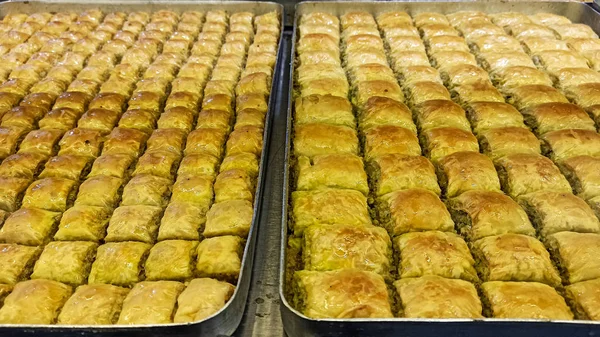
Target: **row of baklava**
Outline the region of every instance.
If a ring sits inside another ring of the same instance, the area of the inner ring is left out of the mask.
[[[83,215],[86,222],[63,226],[71,234],[55,239],[100,241],[109,225],[109,236],[113,233],[111,241],[125,239],[153,242],[160,217],[170,192],[170,181],[166,190],[159,180],[173,178],[179,164],[168,160],[164,163],[162,154],[169,151],[182,153],[185,137],[193,125],[204,86],[216,57],[207,53],[206,44],[214,46],[213,42],[218,41],[217,50],[218,54],[226,31],[227,16],[223,11],[207,13],[207,21],[190,58],[180,70],[167,100],[168,111],[160,115],[167,90],[164,84],[172,81],[179,66],[187,57],[191,39],[184,37],[197,35],[202,21],[201,15],[195,22],[185,19],[187,13],[182,16],[178,31],[162,47],[163,54],[159,55],[144,73],[144,79],[139,82],[128,109],[119,122],[119,128],[114,130],[108,138],[101,156],[94,163],[92,170],[98,172],[81,186],[88,184],[91,195],[101,199],[87,198],[87,202],[100,203],[107,207],[103,210],[100,206],[77,205],[69,210],[72,220],[80,222]],[[136,282],[151,245],[140,242],[107,243],[98,248],[98,280],[120,285],[131,285]],[[146,264],[146,276],[147,280],[176,279],[189,279],[196,253],[197,242],[176,240],[162,241],[151,249]],[[181,294],[176,318],[177,322],[199,320],[215,312],[224,305],[233,292],[234,287],[227,283],[209,279],[197,279]],[[145,301],[156,290],[165,290],[166,297],[141,315],[121,314],[120,323],[157,323],[170,322],[174,313],[175,299],[184,286],[177,282],[144,282],[137,285],[130,294],[133,302]],[[65,306],[62,312],[80,311],[79,296],[89,296],[97,292],[96,301],[107,301],[113,310],[95,315],[87,313],[66,319],[59,317],[59,321],[66,324],[109,324],[117,322],[125,290],[116,286],[85,285],[78,288],[77,292]],[[90,242],[56,242],[49,245],[62,246],[71,246],[56,253],[62,257],[68,255],[85,265],[80,271],[87,275],[97,244]],[[218,264],[209,254],[220,254],[212,248],[220,248],[221,244],[230,245],[224,249],[233,252],[233,260],[241,260],[241,239],[236,239],[207,245],[205,259],[209,268]],[[108,218],[120,196],[120,187],[129,174],[129,168],[134,164],[144,147],[145,140],[151,132],[145,151],[133,173],[134,177],[124,189],[121,207],[117,208],[109,222]],[[197,237],[203,215],[187,216],[171,211],[171,235],[178,235],[178,218],[198,225],[194,228]],[[245,29],[232,31],[239,37],[247,39],[252,33],[252,14],[248,22],[248,12],[231,16],[231,28],[235,23],[234,16],[246,22]],[[105,154],[108,142],[114,133],[119,133],[121,139],[129,143],[115,142],[115,151]],[[191,186],[181,186],[179,195],[181,200],[196,200],[194,193],[186,188]],[[199,166],[192,160],[186,164],[188,172],[192,174],[211,165],[210,159],[204,166]],[[115,108],[120,106],[116,119],[121,116],[123,104],[129,97],[124,94],[119,105],[113,99],[104,102]],[[215,301],[197,301],[200,295],[217,297]],[[65,273],[63,266],[54,265],[56,273]],[[159,130],[152,131],[160,114]],[[207,270],[207,274],[218,275],[220,271]],[[180,311],[186,315],[185,320],[178,318]],[[209,139],[205,146],[209,151],[212,145]],[[203,139],[196,148],[200,154]],[[113,200],[107,204],[102,202],[107,197]],[[128,123],[121,124],[129,112]],[[148,186],[144,184],[149,181],[157,184]],[[143,181],[133,183],[138,176]],[[129,307],[125,299],[124,312]],[[172,62],[158,62],[161,58]],[[170,262],[166,265],[162,263],[165,259]],[[70,303],[75,306],[69,311]],[[108,131],[115,125],[115,119]],[[132,205],[137,203],[153,205]],[[140,89],[144,81],[147,85]],[[205,122],[212,123],[209,117]],[[169,27],[174,27],[174,20]],[[193,32],[194,23],[197,29]],[[229,96],[229,107],[232,100]],[[48,323],[55,319],[56,314]]]
[[[439,167],[441,181],[447,196],[452,197],[472,189],[493,190],[489,192],[468,192],[448,203],[453,207],[458,208],[454,215],[461,232],[466,233],[471,230],[470,220],[461,209],[468,205],[472,214],[480,213],[482,206],[487,204],[503,206],[515,221],[502,228],[491,227],[483,221],[477,232],[478,238],[488,235],[516,232],[531,235],[535,233],[524,212],[515,202],[501,193],[500,186],[492,161],[477,153],[479,149],[478,141],[470,132],[470,125],[461,107],[449,101],[450,97],[449,91],[441,85],[440,73],[453,93],[456,100],[468,109],[473,105],[476,111],[469,111],[469,116],[476,129],[479,122],[482,131],[488,121],[493,122],[494,112],[498,110],[512,115],[516,112],[521,119],[519,126],[535,140],[534,136],[527,130],[517,110],[503,103],[503,96],[490,84],[486,71],[478,67],[475,57],[468,53],[469,49],[464,39],[458,35],[445,16],[426,13],[415,16],[415,21],[424,35],[425,45],[418,39],[418,30],[412,26],[412,19],[404,13],[391,13],[378,18],[390,52],[392,61],[399,76],[407,93],[409,103],[413,108],[420,131],[424,151]],[[440,194],[433,168],[430,163],[413,157],[409,165],[408,157],[402,160],[388,161],[388,167],[395,167],[395,171],[379,172],[380,168],[376,165],[373,171],[375,176],[373,190],[378,191],[377,184],[381,177],[385,180],[380,186],[393,186],[398,189],[415,187],[428,188]],[[384,207],[380,215],[384,223],[389,223],[390,214],[400,220],[399,224],[424,226],[416,230],[436,229],[453,230],[454,224],[444,205],[435,196],[427,205],[437,205],[437,212],[430,209],[415,212],[415,197],[406,191],[398,192],[405,195],[404,203],[396,202],[396,215]],[[400,250],[408,252],[419,247],[419,242],[435,241],[439,245],[443,243],[458,247],[454,250],[455,264],[463,265],[463,271],[455,270],[443,265],[439,266],[437,273],[446,273],[445,277],[454,277],[472,280],[478,279],[473,267],[473,260],[466,244],[459,238],[444,238],[445,234],[432,232],[420,234],[415,232],[397,243]],[[544,262],[541,274],[547,271],[546,275],[523,276],[517,275],[508,275],[508,280],[529,277],[534,280],[544,280],[548,274],[552,285],[557,285],[557,275],[542,244],[535,239],[519,236],[506,235],[498,238],[514,245],[523,240],[534,248],[543,250],[540,257]],[[437,285],[448,293],[452,293],[452,281],[430,280],[424,279],[405,282],[406,294],[402,295],[402,288],[399,289],[406,315],[419,315],[419,305],[406,312],[406,304],[402,298],[414,298],[413,304],[425,299],[412,296],[421,293],[420,288]],[[346,15],[346,25],[342,16],[342,25],[351,29],[347,31],[360,31],[374,36],[361,36],[361,40],[371,44],[365,50],[377,52],[376,46],[377,40],[371,15],[357,16]],[[489,282],[487,298],[493,298],[495,303],[512,287],[527,293],[529,287],[539,288],[540,285],[531,283],[497,284]],[[387,151],[396,151],[411,155],[420,155],[420,149],[415,141],[409,137],[401,137],[402,149],[388,147]],[[494,39],[484,36],[491,34],[478,31],[477,24],[469,25],[467,19],[460,31],[472,39],[484,37],[490,42]],[[415,272],[415,266],[431,268],[436,266],[426,264],[419,266],[419,258],[405,256],[407,276],[423,274],[423,270]],[[560,307],[560,297],[549,287],[543,290],[558,301],[557,318],[570,317],[564,310],[567,306]],[[470,287],[467,303],[474,304],[479,302],[474,287],[456,282],[459,288]],[[463,311],[464,316],[481,315],[481,304],[471,306],[472,311]],[[482,273],[488,279],[506,280],[506,275],[491,275],[481,266]],[[440,311],[437,316],[444,315],[445,306],[444,301],[440,299],[436,306]],[[347,219],[338,213],[324,220],[338,221]],[[400,120],[401,113],[391,124],[407,125],[405,120]],[[430,68],[426,53],[425,44],[433,63],[437,69]],[[456,26],[461,26],[458,13],[451,17]],[[369,137],[364,137],[365,155],[369,152],[368,142]],[[293,205],[294,221],[302,216]],[[388,91],[382,90],[375,95],[387,96]],[[365,59],[375,60],[376,56],[368,55]],[[320,30],[331,34],[334,29]],[[441,159],[453,152],[460,153]],[[479,101],[491,101],[491,103],[474,103]],[[299,49],[302,49],[302,37],[299,42]],[[416,50],[404,51],[407,46]],[[501,136],[505,134],[499,130],[495,130]],[[336,18],[329,17],[328,20],[334,22]],[[326,116],[329,121],[335,120],[330,116]],[[355,23],[355,28],[351,27],[350,21]],[[409,152],[411,148],[416,149],[415,153]],[[359,111],[359,125],[362,115]],[[499,32],[494,27],[491,32]],[[419,216],[406,216],[412,213]],[[484,246],[481,240],[478,246]],[[484,250],[477,246],[477,251]],[[296,121],[299,116],[296,110]],[[323,222],[323,216],[318,219]],[[529,301],[536,301],[532,297]],[[337,208],[333,206],[330,211]],[[461,175],[468,176],[464,179]]]

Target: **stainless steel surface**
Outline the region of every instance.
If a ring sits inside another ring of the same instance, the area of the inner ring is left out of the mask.
[[[281,243],[279,289],[281,301],[281,316],[285,331],[289,337],[312,336],[374,336],[378,337],[391,336],[397,337],[406,336],[430,337],[449,336],[509,336],[513,337],[550,336],[600,336],[600,322],[586,321],[569,321],[486,319],[412,319],[404,318],[382,319],[311,319],[294,309],[286,298],[286,252],[288,232],[288,211],[291,163],[292,118],[294,62],[292,62],[289,86],[283,191],[281,231]],[[291,58],[295,57],[296,30],[299,18],[302,14],[321,11],[340,16],[349,11],[367,11],[374,15],[389,11],[405,11],[411,14],[423,12],[437,12],[445,14],[463,10],[480,10],[488,13],[514,11],[530,14],[548,12],[564,15],[574,22],[588,24],[595,32],[600,33],[600,14],[584,3],[568,2],[500,2],[495,1],[473,2],[371,2],[342,1],[319,2],[301,2],[296,6]]]
[[[80,336],[91,335],[114,336],[164,336],[168,335],[187,336],[228,336],[234,333],[242,319],[247,300],[252,274],[256,243],[263,198],[269,150],[269,146],[263,146],[255,196],[253,219],[244,251],[241,270],[235,292],[229,302],[219,311],[203,321],[184,324],[175,324],[116,326],[115,325],[99,326],[17,325],[0,325],[0,336],[22,336],[32,334],[48,336]],[[272,88],[263,136],[263,144],[269,144],[271,128],[274,113],[278,101],[276,89],[280,78],[279,72],[282,55],[281,41],[283,40],[283,6],[273,2],[237,1],[132,1],[119,2],[103,1],[77,2],[59,1],[11,1],[0,3],[0,17],[10,12],[17,13],[32,13],[42,11],[81,11],[91,8],[99,8],[104,11],[154,11],[166,9],[178,12],[189,10],[203,10],[224,9],[230,12],[248,11],[258,15],[276,11],[280,13],[282,25],[277,61],[271,87]]]
[[[278,292],[279,260],[281,233],[279,225],[281,221],[281,214],[284,158],[286,129],[287,88],[289,72],[289,58],[291,35],[291,31],[284,33],[281,49],[282,57],[279,67],[280,75],[277,86],[272,89],[278,96],[276,105],[274,105],[271,137],[267,162],[268,168],[265,179],[265,184],[260,223],[257,239],[258,248],[256,252],[252,280],[244,317],[234,337],[249,337],[253,336],[268,337],[280,337],[284,336],[279,307],[280,301]]]

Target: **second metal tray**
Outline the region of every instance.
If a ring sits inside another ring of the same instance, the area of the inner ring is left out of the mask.
[[[0,336],[19,336],[34,335],[47,337],[52,336],[87,336],[91,335],[140,337],[159,336],[228,336],[234,333],[241,321],[246,304],[251,279],[258,226],[263,193],[265,172],[267,167],[268,146],[277,95],[272,92],[268,102],[269,107],[265,120],[262,149],[253,209],[254,213],[246,245],[243,253],[242,266],[234,294],[228,303],[220,310],[211,316],[201,321],[183,324],[139,325],[125,326],[110,325],[106,326],[12,325],[0,325]],[[179,1],[167,0],[151,1],[127,0],[123,2],[107,0],[89,1],[57,0],[59,1],[10,1],[0,3],[0,18],[9,13],[24,13],[28,14],[43,11],[51,12],[66,11],[81,11],[93,8],[98,8],[104,11],[154,11],[167,9],[177,12],[192,10],[208,11],[213,10],[224,10],[231,12],[247,11],[259,15],[275,11],[279,13],[281,25],[281,34],[278,49],[278,55],[271,86],[274,91],[279,77],[279,65],[281,58],[281,42],[283,34],[283,6],[274,2],[246,1]]]
[[[294,76],[294,61],[292,65],[289,88],[289,99],[287,115],[286,146],[283,189],[283,198],[281,232],[280,278],[279,289],[281,301],[281,315],[285,331],[289,337],[312,336],[370,336],[383,337],[387,336],[404,337],[476,336],[513,337],[550,336],[600,336],[600,322],[586,321],[566,321],[495,319],[488,318],[480,319],[416,319],[404,318],[382,319],[312,319],[295,310],[287,297],[288,292],[286,282],[289,278],[286,271],[290,187],[291,183],[292,120]],[[600,34],[600,14],[586,4],[573,2],[500,2],[496,1],[470,2],[397,2],[316,1],[299,3],[296,7],[291,59],[295,58],[296,31],[298,27],[299,18],[302,14],[314,12],[324,12],[339,16],[351,11],[365,11],[375,15],[390,11],[403,11],[413,14],[424,12],[436,12],[446,14],[466,10],[477,10],[489,13],[514,11],[529,14],[547,12],[563,15],[574,22],[588,24],[595,32]]]

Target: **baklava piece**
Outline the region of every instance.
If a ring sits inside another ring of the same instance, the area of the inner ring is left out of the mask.
[[[166,109],[161,115],[157,123],[159,129],[179,129],[187,133],[191,132],[194,119],[194,110],[182,107],[173,107],[175,108]]]
[[[303,156],[312,157],[316,155],[327,154],[345,153],[350,154],[358,154],[359,150],[359,146],[358,137],[356,131],[350,127],[321,124],[304,124],[295,127],[294,144],[294,154],[297,156]]]
[[[0,209],[9,212],[13,212],[20,208],[22,199],[24,194],[30,183],[30,179],[7,177],[0,177]]]
[[[578,195],[581,199],[587,200],[595,197],[600,196],[600,172],[596,169],[600,163],[600,158],[585,155],[581,156],[572,157],[563,161],[558,165],[562,173],[569,181],[573,189],[574,193]]]
[[[556,84],[558,88],[564,91],[571,87],[585,84],[596,83],[600,82],[600,73],[594,70],[587,68],[564,68],[551,72],[550,74]]]
[[[321,271],[348,269],[356,269],[378,273],[388,279],[392,266],[392,243],[385,229],[373,226],[358,227],[351,225],[337,225],[314,225],[307,228],[304,232],[302,253],[304,270]]]
[[[559,232],[565,231],[585,233],[600,233],[600,224],[593,211],[585,201],[570,193],[562,193],[550,191],[540,191],[522,196],[518,200],[519,202],[529,214],[539,233],[543,237]]]
[[[355,127],[355,120],[350,102],[345,98],[328,95],[323,96],[319,95],[312,95],[296,99],[295,108],[295,125],[317,123],[340,125],[351,127]]]
[[[184,150],[185,156],[197,154],[207,154],[212,155],[220,159],[224,151],[224,146],[228,131],[216,128],[200,128],[191,132],[188,136],[185,151]]]
[[[365,160],[368,161],[372,160],[381,155],[394,154],[412,155],[416,156],[421,154],[421,149],[416,135],[411,131],[402,127],[390,126],[379,126],[367,130],[364,134],[364,150]]]
[[[511,104],[496,102],[476,102],[468,105],[466,111],[467,116],[472,124],[474,132],[478,134],[491,129],[506,127],[525,127],[522,115]]]
[[[571,193],[571,187],[566,179],[551,160],[543,156],[536,154],[514,154],[498,159],[497,164],[498,174],[502,182],[503,190],[508,193],[511,197],[517,197],[521,195],[544,190],[553,190],[558,192]]]
[[[530,55],[534,55],[542,52],[551,51],[569,51],[568,45],[566,41],[558,40],[554,38],[544,37],[528,37],[521,40],[522,45],[524,50]]]
[[[55,322],[60,310],[71,294],[72,290],[70,286],[54,281],[41,279],[39,280],[30,280],[18,283],[4,301],[4,305],[0,310],[0,322],[7,324],[51,324]],[[37,310],[32,310],[32,308],[37,308]]]
[[[144,324],[159,324],[172,323],[178,295],[183,291],[185,287],[183,283],[172,281],[145,281],[135,285],[125,298],[122,309],[117,324],[121,325]]]
[[[421,189],[410,189],[408,190],[398,191],[387,194],[379,198],[377,206],[377,211],[383,225],[393,237],[404,233],[436,230],[441,231],[454,231],[454,224],[448,211],[437,195],[427,190]]]
[[[434,166],[428,159],[422,156],[408,156],[396,154],[390,154],[377,157],[368,164],[367,168],[373,189],[373,193],[377,196],[381,196],[394,191],[416,188],[420,188],[428,190],[440,196],[441,191],[438,185]],[[332,176],[329,173],[328,177]]]
[[[561,285],[561,278],[557,271],[553,265],[549,254],[542,243],[533,237],[519,234],[503,234],[483,238],[472,243],[472,250],[476,260],[479,273],[484,281],[517,281],[538,282],[547,284],[551,286],[556,287]]]
[[[491,52],[481,53],[478,56],[479,62],[484,69],[491,73],[495,72],[500,71],[505,68],[514,67],[524,67],[535,68],[535,65],[529,56],[523,52],[501,52],[489,51]]]
[[[32,183],[28,188],[23,199],[22,206],[24,207],[45,209],[51,211],[63,212],[72,205],[75,199],[76,191],[76,182],[70,179],[58,178],[43,178]]]
[[[335,271],[299,271],[294,274],[294,289],[296,289],[294,300],[296,308],[305,315],[312,318],[393,318],[388,290],[383,277],[372,272],[349,269]],[[332,288],[332,284],[337,285]]]
[[[479,81],[459,86],[452,89],[452,96],[461,106],[465,107],[476,102],[495,102],[504,103],[505,101],[504,96],[487,80],[485,81]]]
[[[439,161],[437,170],[440,185],[445,195],[450,198],[471,190],[494,191],[500,192],[500,182],[492,161],[486,156],[477,152],[456,152],[445,157]]]
[[[111,111],[111,110],[95,108],[96,109],[89,109],[86,113],[82,115],[77,124],[79,129],[85,129],[97,131],[103,134],[109,134],[116,125],[121,115],[120,110],[119,112]]]
[[[244,247],[244,240],[236,236],[218,236],[220,237],[209,238],[201,241],[197,248],[197,253],[196,274],[200,277],[209,277],[226,280],[235,281],[239,275],[241,267],[241,263]]]
[[[448,200],[447,204],[450,212],[457,226],[458,231],[462,234],[470,241],[478,240],[485,237],[510,233],[534,236],[535,231],[525,211],[514,200],[500,192],[484,191],[477,191],[468,191],[455,198]]]
[[[401,127],[408,129],[415,133],[417,130],[412,118],[412,114],[410,110],[405,104],[386,97],[371,97],[363,107],[358,116],[358,124],[360,129],[367,130],[378,126],[387,125]],[[298,123],[298,115],[296,112],[296,123]],[[328,112],[323,115],[328,115],[332,112]]]
[[[234,169],[240,169],[246,172],[251,178],[256,179],[259,174],[259,162],[257,156],[251,153],[242,152],[230,156],[226,156],[223,161],[219,167],[219,172],[223,172]],[[214,173],[207,172],[204,174],[214,175]]]
[[[494,281],[483,283],[481,287],[486,316],[495,318],[530,319],[543,319],[572,320],[573,316],[563,297],[560,296],[555,289],[545,284],[534,282],[511,282]]]
[[[107,243],[98,247],[96,259],[92,265],[90,275],[88,280],[89,284],[99,284],[97,283],[111,284],[119,286],[129,287],[143,279],[143,265],[150,249],[151,245],[140,242],[121,242],[117,243]]]
[[[600,313],[596,304],[599,299],[600,301],[600,280],[596,279],[577,283],[566,287],[565,286],[567,300],[570,302],[571,306],[574,310],[576,319],[585,320],[600,320]]]
[[[434,163],[453,153],[464,151],[468,151],[479,152],[479,145],[476,138],[471,132],[452,127],[442,127],[426,131],[421,134],[421,142],[423,146],[425,155],[429,157]]]
[[[446,233],[438,231],[428,231],[426,232],[417,232],[402,234],[394,239],[394,246],[398,253],[399,260],[398,273],[402,279],[420,277],[429,275],[433,275],[453,279],[461,279],[472,282],[478,281],[477,273],[474,267],[475,261],[472,256],[466,243],[461,237],[453,233]]]
[[[191,176],[204,175],[212,177],[216,176],[219,158],[213,156],[209,154],[197,154],[195,155],[186,155],[180,163],[179,168],[177,174],[179,176]],[[223,161],[224,163],[226,159],[232,157],[226,157]],[[218,167],[223,167],[223,163]],[[256,167],[258,167],[258,161],[257,163]]]
[[[598,98],[600,94],[600,83],[589,83],[587,84],[581,84],[576,86],[570,87],[565,90],[565,95],[574,103],[585,109],[586,109],[594,105],[600,104],[600,99]]]
[[[128,178],[133,168],[134,159],[132,157],[125,154],[104,154],[96,159],[94,162],[88,177],[103,176],[108,176],[123,179],[123,180]]]
[[[471,127],[465,115],[465,111],[460,106],[453,102],[448,100],[431,100],[416,106],[413,110],[420,130],[425,131],[442,127],[451,127],[471,132]]]
[[[183,202],[171,202],[164,212],[159,229],[158,238],[159,241],[173,239],[200,240],[200,234],[203,230],[204,225],[206,221],[205,217],[206,209],[203,209],[195,205]]]
[[[481,132],[478,137],[481,145],[482,152],[488,156],[494,161],[507,155],[522,153],[527,154],[541,154],[540,142],[531,131],[523,127],[500,127]]]
[[[247,200],[251,202],[254,200],[255,180],[245,171],[241,169],[233,169],[226,171],[221,171],[216,178],[214,185],[214,202],[221,202],[231,200]]]
[[[549,235],[546,239],[546,244],[556,264],[562,273],[565,283],[570,284],[593,279],[600,277],[600,234],[593,233],[559,232]]]
[[[541,135],[553,131],[567,129],[579,129],[595,131],[594,121],[590,119],[586,112],[576,105],[568,103],[545,103],[526,109],[522,111],[526,124],[531,127],[534,132]]]
[[[109,209],[115,208],[118,204],[122,188],[123,180],[118,178],[107,176],[97,176],[86,179],[86,181],[81,184],[75,201],[75,205],[82,205],[103,207]]]
[[[174,240],[166,240],[158,243],[152,247],[145,264],[145,272],[147,280],[166,280],[183,281],[193,278],[194,262],[196,254],[196,248],[198,243],[196,241]]]
[[[554,31],[550,28],[539,24],[533,23],[519,23],[506,26],[505,29],[509,34],[520,40],[530,37],[540,37],[556,39],[556,35]]]
[[[58,319],[57,324],[62,325],[108,325],[115,324],[121,311],[122,304],[129,290],[124,288],[105,284],[97,284],[93,285],[84,285],[77,287],[74,293],[67,301],[62,309]]]
[[[431,82],[424,81],[422,82],[418,82],[407,84],[406,83],[405,87],[407,91],[407,99],[413,107],[414,106],[433,100],[450,100],[450,94],[446,88],[440,83],[436,82]]]
[[[118,127],[114,129],[107,137],[107,139],[104,144],[102,155],[108,155],[121,154],[136,158],[140,156],[144,149],[145,143],[148,137],[146,134],[138,130]]]
[[[573,157],[585,155],[596,156],[600,155],[600,135],[594,131],[590,130],[567,129],[547,133],[541,137],[542,139],[542,149],[544,153],[548,155],[554,160],[559,162]]]
[[[505,35],[483,35],[468,42],[476,56],[481,53],[496,52],[511,52],[518,53],[523,51],[522,47],[519,41],[513,37]]]
[[[248,126],[237,128],[230,134],[226,144],[226,154],[231,155],[244,152],[248,152],[260,156],[262,152],[263,144],[263,135],[264,131],[262,127]]]
[[[291,226],[295,235],[302,235],[304,229],[313,224],[334,224],[339,223],[359,226],[372,224],[368,209],[366,196],[360,192],[352,190],[323,189],[315,191],[297,191],[292,193],[292,221]]]
[[[229,283],[208,278],[199,278],[191,281],[186,288],[180,295],[178,299],[178,307],[174,319],[174,323],[181,323],[199,321],[205,319],[223,308],[235,291],[235,287]]]
[[[184,202],[193,204],[203,209],[208,209],[213,200],[214,195],[213,188],[213,179],[211,176],[201,175],[196,176],[190,175],[184,175],[186,176],[179,175],[177,180],[173,186],[173,191],[171,201],[176,202]]]
[[[494,84],[504,92],[502,93],[510,93],[512,90],[522,86],[527,86],[532,85],[536,86],[551,87],[553,84],[552,80],[548,74],[536,68],[524,66],[516,66],[499,69],[489,74]]]
[[[99,242],[104,238],[110,215],[110,210],[101,207],[89,206],[82,206],[76,205],[69,209],[62,215],[58,229],[54,237],[55,240],[66,241],[84,241]]]
[[[171,192],[171,181],[165,178],[157,177],[146,174],[141,174],[133,177],[124,188],[123,192],[121,205],[125,206],[134,205],[144,205],[162,207],[166,206]]]
[[[414,66],[407,66],[397,70],[398,75],[400,83],[404,86],[420,82],[436,82],[442,84],[444,84],[437,69],[434,68],[428,65],[416,65]]]
[[[155,240],[159,225],[162,209],[158,207],[137,205],[135,206],[123,206],[116,208],[110,220],[105,241],[110,242],[135,241],[148,243],[152,244]]]
[[[437,276],[430,275],[417,278],[407,278],[396,281],[394,285],[399,295],[402,308],[401,312],[404,317],[411,318],[482,318],[482,305],[474,285],[467,281],[455,279],[449,279]]]
[[[536,64],[548,71],[555,71],[559,69],[566,68],[588,68],[588,64],[586,59],[578,54],[569,50],[552,50],[548,51],[539,52],[532,57]]]
[[[525,85],[520,87],[510,90],[509,95],[508,102],[516,106],[520,111],[540,104],[549,103],[569,103],[565,96],[556,89],[552,87],[544,85]]]
[[[62,242],[52,242],[45,246],[43,251],[35,265],[31,277],[33,279],[48,279],[76,286],[85,283],[98,246],[98,244],[91,242],[80,241]]]
[[[15,153],[18,145],[23,139],[27,133],[28,129],[16,127],[0,127],[0,159],[3,159]]]
[[[466,64],[450,66],[442,70],[441,71],[441,75],[446,85],[451,88],[463,85],[470,85],[475,84],[479,82],[489,82],[489,75],[484,69],[474,65]]]
[[[396,81],[391,82],[386,80],[374,80],[372,81],[362,81],[357,83],[354,93],[352,96],[352,102],[358,107],[363,107],[371,97],[386,97],[400,102],[404,102],[404,95],[400,87]],[[417,98],[413,97],[413,101]]]
[[[20,281],[28,279],[33,269],[33,267],[41,251],[40,247],[31,247],[14,244],[0,244],[0,262],[3,267],[1,272],[0,270],[0,281],[2,284],[13,285]]]

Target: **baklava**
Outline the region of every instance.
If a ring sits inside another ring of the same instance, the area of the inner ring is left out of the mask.
[[[558,267],[561,271],[564,280],[567,284],[571,284],[598,278],[600,273],[598,267],[600,264],[600,259],[598,254],[600,238],[600,234],[593,233],[559,232],[549,235],[546,239],[546,243]]]
[[[477,152],[456,152],[445,157],[439,161],[437,171],[440,185],[446,197],[454,197],[471,190],[496,191],[500,192],[500,182],[492,161],[486,156]]]
[[[512,197],[516,197],[529,193],[546,190],[553,190],[558,192],[571,193],[572,189],[565,177],[561,174],[559,169],[551,160],[538,154],[513,154],[501,158],[496,161],[496,165],[500,179],[502,183],[503,190]]]

